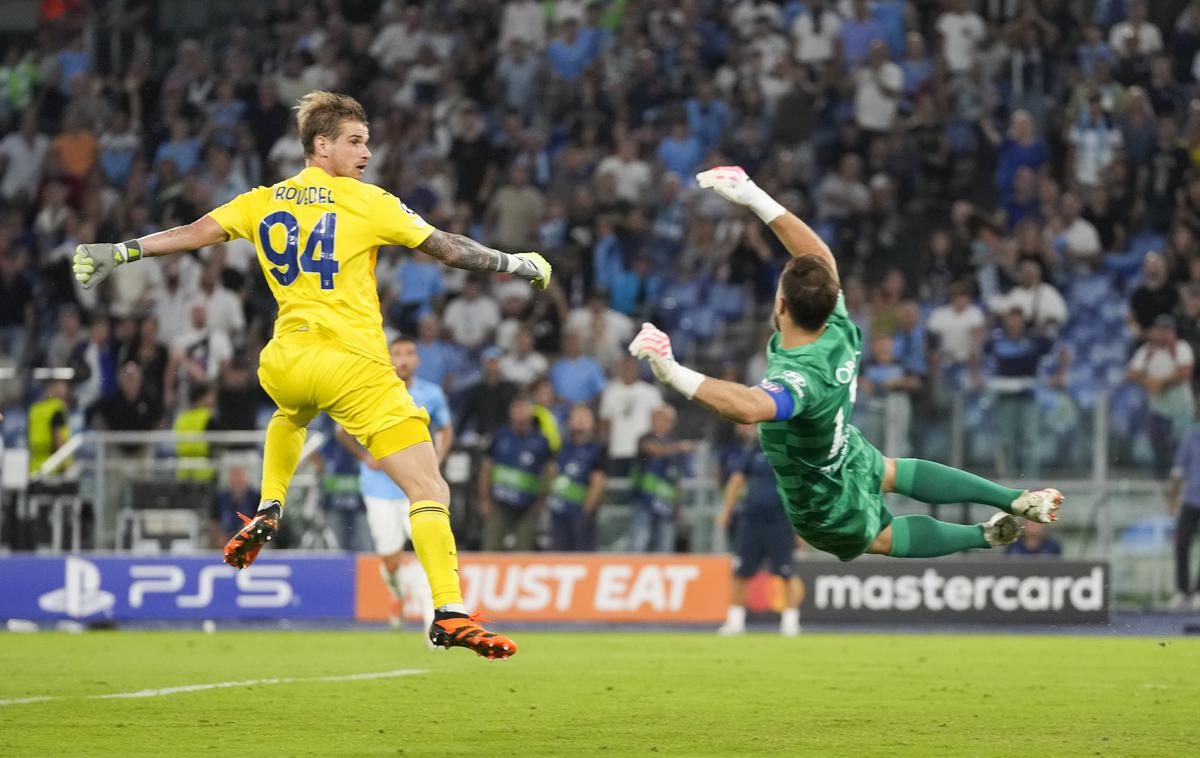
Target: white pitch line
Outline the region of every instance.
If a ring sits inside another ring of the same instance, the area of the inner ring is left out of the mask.
[[[428,670],[418,669],[401,669],[390,671],[316,677],[294,678],[275,678],[235,681],[190,685],[157,689],[148,689],[130,692],[83,696],[82,699],[128,699],[153,697],[225,688],[312,682],[339,682],[372,680],[424,674]],[[60,696],[37,696],[32,697],[4,700],[0,700],[0,706],[81,698]]]

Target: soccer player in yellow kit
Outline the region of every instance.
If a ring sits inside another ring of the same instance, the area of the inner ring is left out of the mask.
[[[116,267],[150,257],[190,251],[234,238],[253,240],[264,275],[280,307],[272,338],[261,353],[259,379],[278,407],[267,428],[261,503],[257,513],[225,547],[225,561],[238,568],[247,567],[277,531],[289,483],[299,460],[309,421],[324,410],[364,446],[411,499],[410,518],[414,548],[430,580],[436,615],[428,635],[435,646],[463,646],[490,658],[508,658],[517,648],[508,637],[485,630],[464,608],[458,575],[455,543],[449,520],[449,487],[441,475],[429,432],[427,412],[414,404],[391,364],[383,330],[374,272],[379,245],[403,245],[421,250],[447,265],[468,270],[508,272],[544,289],[551,277],[551,267],[538,253],[506,254],[464,237],[434,229],[392,194],[360,180],[370,157],[367,120],[360,104],[351,97],[320,91],[303,96],[295,109],[306,157],[306,169],[271,187],[252,189],[194,222],[126,242],[79,245],[74,256],[74,275],[86,287],[94,287]]]

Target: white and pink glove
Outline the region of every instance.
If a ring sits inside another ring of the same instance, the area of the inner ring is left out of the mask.
[[[648,360],[654,374],[661,382],[674,388],[690,400],[706,377],[702,374],[679,364],[674,358],[669,336],[647,321],[630,344],[629,351],[635,358]]]
[[[741,166],[720,166],[698,173],[696,178],[701,188],[711,188],[728,201],[750,208],[764,223],[769,223],[785,213],[786,209],[755,184]]]

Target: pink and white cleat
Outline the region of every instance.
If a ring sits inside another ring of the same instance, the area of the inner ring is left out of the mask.
[[[1035,491],[1025,491],[1012,502],[1012,513],[1031,521],[1046,523],[1057,521],[1059,510],[1064,498],[1059,490],[1052,488],[1048,488]]]

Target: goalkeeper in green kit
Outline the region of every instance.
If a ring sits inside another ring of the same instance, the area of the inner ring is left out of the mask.
[[[972,474],[925,460],[885,458],[850,422],[861,358],[861,333],[847,313],[832,252],[807,224],[785,209],[736,167],[717,167],[697,175],[700,184],[736,204],[747,206],[772,229],[793,257],[782,270],[774,304],[775,331],[769,342],[766,380],[753,387],[707,377],[675,362],[668,335],[646,323],[630,345],[632,355],[649,361],[657,378],[721,417],[737,423],[759,423],[760,444],[773,469],[787,515],[796,533],[816,548],[848,561],[867,553],[913,558],[940,556],[967,549],[1005,546],[1015,541],[1021,532],[1017,517],[1039,522],[1055,521],[1064,496],[1055,488],[1032,491],[1006,488]],[[983,524],[966,525],[943,522],[924,515],[893,517],[882,498],[891,491],[928,503],[976,502],[1002,509]]]

